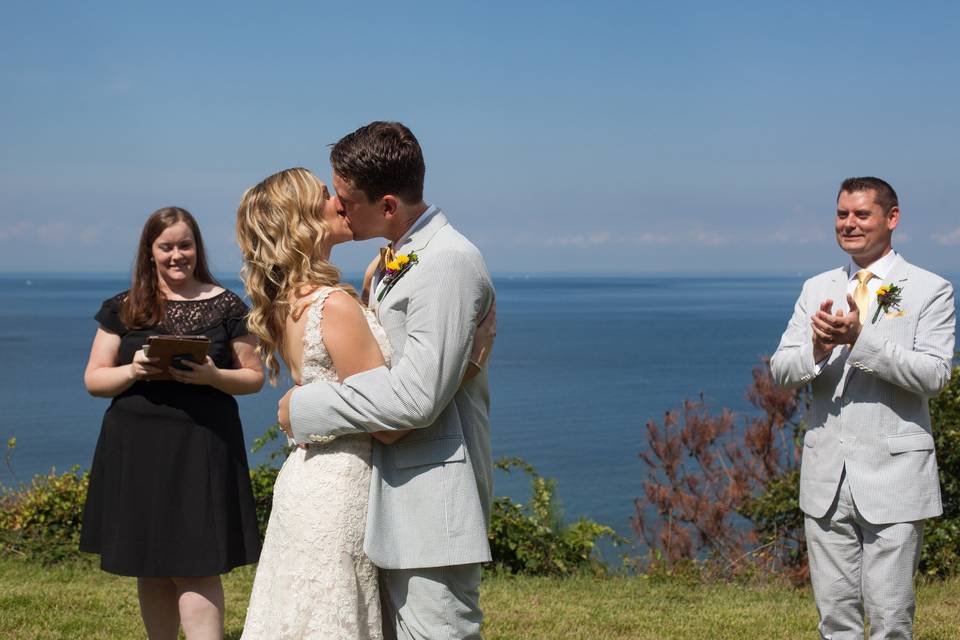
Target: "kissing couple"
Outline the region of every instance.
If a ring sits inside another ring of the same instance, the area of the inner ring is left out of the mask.
[[[393,122],[373,122],[340,139],[330,151],[335,196],[311,172],[296,167],[273,175],[245,192],[238,210],[237,235],[244,261],[244,282],[251,304],[247,327],[259,338],[258,350],[275,385],[283,359],[296,385],[280,400],[278,418],[283,430],[295,444],[275,483],[272,510],[247,612],[242,638],[395,639],[480,638],[480,563],[491,559],[488,535],[492,488],[488,379],[484,367],[495,333],[494,287],[480,252],[450,224],[442,211],[423,200],[425,166],[420,145],[407,126]],[[391,241],[367,270],[363,296],[344,283],[328,256],[334,244],[377,237]]]

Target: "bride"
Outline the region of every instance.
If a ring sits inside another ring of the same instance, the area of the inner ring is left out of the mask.
[[[258,353],[267,365],[270,382],[276,384],[282,358],[297,385],[317,380],[337,381],[391,362],[390,345],[384,332],[352,287],[340,281],[340,273],[328,260],[333,246],[353,239],[350,227],[323,183],[306,169],[292,168],[270,176],[244,193],[237,214],[237,236],[244,260],[243,279],[252,304],[247,326],[259,339]],[[405,431],[341,436],[329,443],[302,445],[291,452],[275,481],[272,510],[248,608],[243,637],[260,640],[267,638],[382,639],[377,570],[362,551],[370,476],[372,437],[388,445],[405,436]],[[492,344],[493,313],[478,329],[471,361],[480,363]],[[478,373],[471,364],[465,377]]]

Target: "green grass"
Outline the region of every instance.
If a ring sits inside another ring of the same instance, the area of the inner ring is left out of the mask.
[[[492,577],[484,579],[481,604],[486,614],[484,635],[487,640],[587,639],[592,640],[657,639],[808,639],[816,636],[816,612],[809,591],[779,586],[697,585],[632,578],[586,578],[564,579]],[[113,576],[83,565],[40,566],[19,561],[0,559],[0,638],[31,640],[143,638],[133,579]],[[960,579],[920,586],[916,632],[918,640],[953,640],[960,636]],[[239,638],[254,569],[247,567],[232,572],[224,580],[227,601],[226,638]]]

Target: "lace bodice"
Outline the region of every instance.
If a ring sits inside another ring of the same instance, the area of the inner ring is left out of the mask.
[[[305,330],[303,352],[301,364],[302,385],[318,380],[337,382],[338,376],[322,338],[322,319],[324,303],[329,295],[340,290],[334,287],[324,287],[313,294],[313,303],[307,311],[308,317]],[[391,347],[385,332],[369,309],[363,306],[363,313],[378,344],[387,366],[391,367]]]
[[[163,318],[155,329],[159,332],[171,334],[188,335],[200,333],[205,329],[222,321],[226,318],[244,318],[247,313],[247,306],[239,296],[228,290],[209,298],[194,300],[169,300],[165,301]],[[129,293],[125,291],[115,296],[113,299],[117,312]]]

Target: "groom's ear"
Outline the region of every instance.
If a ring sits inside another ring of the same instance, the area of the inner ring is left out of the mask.
[[[394,216],[398,212],[399,204],[398,199],[394,196],[389,194],[382,197],[382,207],[384,216],[387,218]]]

